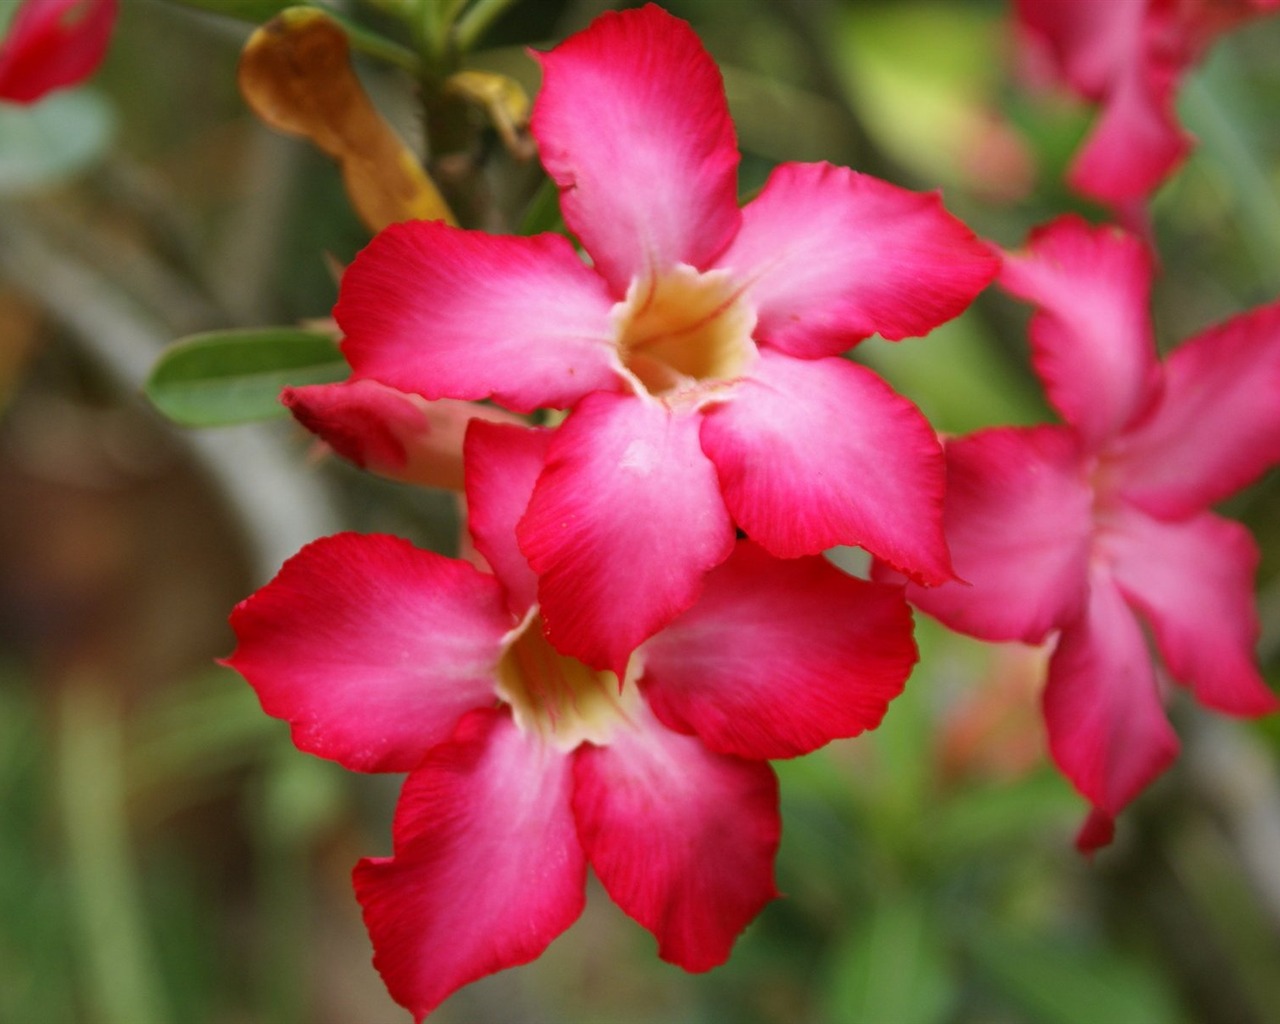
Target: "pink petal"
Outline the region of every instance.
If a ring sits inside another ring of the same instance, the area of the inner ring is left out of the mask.
[[[1185,3],[1114,4],[1129,9],[1129,18],[1141,17],[1136,29],[1126,29],[1125,49],[1115,60],[1114,72],[1099,121],[1068,173],[1068,181],[1080,191],[1121,207],[1152,192],[1182,161],[1194,141],[1180,127],[1175,106],[1176,93],[1189,69],[1201,58],[1216,36],[1246,20],[1276,8],[1275,0],[1237,0],[1231,3],[1199,2]],[[1116,14],[1107,14],[1108,21],[1117,22]]]
[[[273,581],[236,607],[230,621],[240,643],[226,663],[241,673],[256,690],[266,713],[289,721],[297,747],[360,771],[408,771],[417,765],[427,750],[448,736],[462,713],[495,700],[495,676],[503,636],[514,625],[497,582],[466,564],[421,550],[396,537],[345,533],[313,542],[287,561]]]
[[[1206,513],[1178,522],[1162,522],[1133,509],[1112,517],[1100,542],[1120,590],[1151,624],[1158,647],[1173,677],[1190,685],[1201,703],[1232,714],[1258,715],[1279,709],[1280,703],[1262,680],[1255,653],[1260,630],[1254,599],[1254,576],[1260,555],[1250,532],[1240,524]]]
[[[536,482],[544,467],[551,431],[476,421],[468,430],[465,443],[467,478],[468,526],[476,547],[506,589],[509,608],[520,619],[536,600],[537,579],[516,542],[516,525],[525,513]]]
[[[1123,495],[1161,516],[1186,516],[1239,491],[1280,460],[1280,302],[1231,319],[1176,348],[1165,364],[1166,389],[1161,404],[1113,446],[1116,476]]]
[[[1174,168],[1188,149],[1188,142],[1177,121],[1173,101],[1178,80],[1196,55],[1175,4],[1117,3],[1112,0],[1018,0],[1018,13],[1031,39],[1050,54],[1060,73],[1081,96],[1102,103],[1099,119],[1067,174],[1069,183],[1080,192],[1122,208],[1146,197]],[[1197,5],[1179,5],[1186,11]]]
[[[1142,38],[1142,24],[1147,7],[1146,3],[1118,3],[1110,0],[1015,0],[1015,9],[1022,29],[1051,56],[1060,75],[1083,97],[1101,101],[1123,68],[1138,61]]]
[[[1099,118],[1067,172],[1067,182],[1078,192],[1117,206],[1148,196],[1175,170],[1191,147],[1191,141],[1178,122],[1174,102],[1174,91],[1183,69],[1160,67],[1155,60],[1136,54],[1119,70]]]
[[[544,76],[531,123],[545,168],[560,188],[563,215],[613,289],[615,298],[622,299],[631,280],[684,262],[703,270],[736,233],[740,218],[736,196],[737,149],[720,73],[688,25],[655,5],[606,15],[540,58]]]
[[[1028,44],[1049,56],[1060,72],[1081,95],[1104,104],[1098,123],[1067,175],[1072,186],[1123,210],[1146,197],[1180,162],[1191,144],[1176,120],[1175,93],[1184,76],[1217,35],[1243,21],[1277,8],[1276,0],[1234,0],[1225,4],[1208,0],[1129,2],[1109,0],[1018,0],[1017,7]]]
[[[1093,449],[1124,428],[1146,409],[1158,395],[1159,369],[1147,310],[1152,269],[1149,253],[1141,242],[1112,228],[1093,228],[1076,216],[1065,216],[1032,233],[1028,249],[1023,254],[1007,254],[999,282],[1005,289],[1039,307],[1030,325],[1034,364],[1052,404]]]
[[[571,760],[516,730],[506,712],[479,710],[464,718],[453,738],[432,750],[423,765],[406,780],[396,813],[394,857],[362,859],[354,871],[355,888],[374,947],[374,963],[394,998],[420,1020],[459,987],[493,972],[533,960],[579,916],[584,902],[585,860],[571,813]]]
[[[749,283],[746,295],[757,311],[756,340],[803,358],[837,355],[874,332],[895,340],[924,333],[960,313],[994,277],[1000,261],[964,225],[944,210],[938,193],[919,194],[830,164],[784,164],[775,169],[760,195],[744,209],[742,229],[718,263]]]
[[[1049,748],[1056,763],[1077,788],[1103,814],[1113,817],[1174,760],[1179,744],[1165,716],[1151,660],[1142,632],[1119,591],[1103,570],[1092,574],[1089,607],[1078,620],[1063,630],[1051,660],[1044,702]]]
[[[1083,854],[1091,854],[1113,842],[1115,831],[1115,819],[1094,807],[1087,816],[1078,833],[1075,842],[1077,849]]]
[[[402,482],[461,491],[463,484],[462,441],[468,423],[473,418],[515,423],[515,418],[494,407],[453,400],[430,402],[368,379],[283,389],[281,399],[297,420],[343,457],[361,467]]]
[[[698,602],[640,648],[644,673],[640,685],[658,717],[673,729],[697,735],[712,751],[759,759],[802,755],[836,738],[849,737],[878,725],[891,699],[899,694],[917,658],[911,616],[900,587],[871,583],[848,576],[819,556],[784,561],[773,558],[751,543],[742,540],[729,560],[711,572]]]
[[[417,221],[391,225],[380,233],[346,270],[334,314],[347,337],[342,348],[358,377],[371,377],[389,386],[429,398],[492,399],[523,413],[541,406],[567,407],[592,390],[621,388],[608,314],[613,304],[600,277],[581,261],[568,240],[558,235],[515,237],[460,230],[439,222]]]
[[[1074,436],[1066,428],[1048,426],[1031,428],[996,428],[949,441],[946,446],[948,486],[944,524],[959,580],[936,588],[908,587],[908,597],[914,605],[956,630],[987,640],[1041,643],[1050,631],[1079,616],[1086,599],[1087,571],[1092,529],[1092,498]]]
[[[583,746],[576,754],[574,809],[582,842],[592,866],[612,900],[658,938],[660,958],[691,971],[705,971],[726,961],[738,934],[776,894],[772,867],[780,836],[777,782],[768,764],[710,753],[695,739],[666,730],[641,706],[642,716],[631,729],[619,729],[606,747]]]
[[[701,444],[717,467],[726,503],[740,527],[767,551],[782,558],[816,553],[835,545],[861,545],[922,582],[937,583],[952,578],[941,522],[944,468],[940,444],[921,413],[868,369],[840,359],[800,360],[764,348],[749,378],[740,384],[730,400],[707,410]]]
[[[706,573],[733,552],[734,531],[719,491],[715,470],[699,447],[699,414],[672,410],[645,398],[600,394],[587,397],[557,430],[549,448],[547,465],[518,530],[519,544],[540,579],[539,597],[549,636],[556,647],[598,669],[611,669],[622,679],[631,651],[695,601]]]
[[[26,0],[18,5],[0,49],[0,99],[29,104],[53,90],[77,84],[93,74],[104,59],[118,12],[118,0]]]

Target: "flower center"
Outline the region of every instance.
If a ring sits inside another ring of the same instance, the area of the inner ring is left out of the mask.
[[[628,680],[620,695],[616,675],[612,672],[595,670],[577,660],[560,654],[545,638],[542,618],[535,608],[516,630],[499,664],[498,673],[498,694],[511,705],[516,722],[522,731],[535,731],[558,749],[567,752],[587,741],[601,746],[607,742],[615,727],[630,718],[628,711],[640,697],[634,681]]]
[[[1122,464],[1118,464],[1105,453],[1092,459],[1084,466],[1085,482],[1091,494],[1092,515],[1095,522],[1102,522],[1114,516],[1117,510],[1123,508],[1123,502],[1119,495],[1121,487],[1127,475]]]
[[[633,280],[625,299],[612,310],[619,354],[626,369],[652,394],[663,396],[739,377],[758,352],[751,336],[756,322],[755,312],[743,301],[728,272],[718,269],[701,274],[691,266],[680,264],[659,276]]]

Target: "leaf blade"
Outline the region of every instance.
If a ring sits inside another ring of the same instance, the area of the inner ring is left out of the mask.
[[[349,369],[334,339],[326,333],[295,328],[254,328],[201,333],[181,338],[163,353],[144,385],[145,394],[160,412],[177,424],[190,427],[220,426],[283,417],[288,413],[278,400],[283,387],[339,381],[349,375]]]

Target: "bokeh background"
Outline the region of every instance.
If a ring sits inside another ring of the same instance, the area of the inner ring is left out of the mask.
[[[382,482],[322,455],[291,421],[197,432],[173,427],[148,406],[139,388],[164,344],[194,331],[324,318],[336,297],[332,264],[348,262],[367,240],[330,160],[259,125],[237,93],[234,68],[253,23],[224,14],[272,7],[270,0],[199,0],[215,14],[165,0],[126,0],[107,63],[90,87],[52,97],[34,110],[0,109],[0,1022],[7,1024],[340,1024],[407,1021],[375,975],[348,874],[360,855],[386,853],[398,777],[362,777],[294,750],[284,724],[264,716],[248,686],[213,660],[233,647],[225,615],[307,539],[339,529],[388,530],[449,552],[458,524],[448,496]],[[592,885],[585,917],[538,961],[467,988],[438,1011],[439,1022],[742,1022],[746,1024],[1268,1024],[1280,1001],[1280,723],[1213,720],[1174,691],[1170,710],[1185,743],[1182,759],[1123,818],[1115,845],[1086,861],[1071,846],[1085,805],[1048,766],[1037,705],[1041,652],[967,641],[921,621],[922,664],[879,732],[779,766],[785,828],[777,869],[782,897],[744,933],[728,966],[696,977],[657,961],[653,940]],[[778,160],[832,160],[916,188],[942,188],[947,205],[988,239],[1015,246],[1032,226],[1066,210],[1105,216],[1064,191],[1061,171],[1090,119],[1078,103],[1020,80],[1004,0],[673,0],[663,6],[690,20],[722,67],[743,150],[742,191],[749,194]],[[1163,263],[1153,305],[1163,347],[1280,293],[1280,18],[1226,36],[1184,88],[1180,111],[1201,145],[1153,203],[1153,231]],[[1025,308],[991,291],[960,319],[922,340],[866,343],[857,351],[948,432],[1050,418],[1027,364]],[[611,5],[595,0],[522,0],[502,14],[467,61],[538,87],[525,46],[548,47]],[[1280,682],[1280,475],[1274,473],[1225,507],[1260,539],[1261,660],[1272,686]],[[540,176],[479,125],[469,155],[497,228],[520,224]],[[416,146],[422,139],[412,83],[393,69],[362,60],[357,67],[380,108]],[[354,1],[339,7],[374,28],[393,28],[380,11]]]

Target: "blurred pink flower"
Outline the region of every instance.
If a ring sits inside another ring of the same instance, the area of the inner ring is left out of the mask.
[[[736,197],[737,148],[719,72],[687,24],[654,6],[608,14],[540,58],[545,78],[531,119],[542,162],[560,188],[564,218],[590,258],[589,265],[562,235],[497,236],[425,222],[395,225],[382,232],[345,272],[336,312],[354,374],[430,398],[493,399],[513,410],[572,408],[548,447],[548,460],[516,532],[539,578],[538,597],[554,645],[591,665],[621,673],[631,650],[693,604],[707,572],[731,555],[737,526],[771,555],[794,558],[840,544],[860,544],[924,583],[952,578],[940,524],[944,464],[935,434],[918,410],[870,371],[837,356],[874,331],[893,339],[926,332],[962,311],[995,274],[996,261],[965,226],[945,212],[937,195],[917,194],[830,164],[782,164],[751,203],[740,210]]]
[[[907,588],[910,601],[958,631],[991,641],[1041,642],[1057,633],[1043,701],[1050,751],[1060,768],[1095,807],[1077,842],[1086,850],[1110,842],[1114,816],[1175,758],[1179,743],[1168,722],[1142,623],[1146,623],[1168,672],[1206,706],[1234,715],[1260,715],[1280,706],[1261,678],[1254,651],[1260,629],[1252,595],[1258,548],[1245,527],[1207,511],[1212,504],[1238,491],[1280,459],[1280,302],[1234,318],[1185,342],[1163,363],[1157,359],[1147,306],[1152,273],[1149,253],[1139,241],[1114,229],[1092,228],[1077,217],[1064,217],[1035,232],[1025,253],[1007,254],[999,283],[1039,307],[1030,328],[1035,368],[1065,425],[989,429],[946,442],[948,493],[945,527],[961,583]]]
[[[0,99],[27,104],[34,102],[53,90],[77,84],[94,73],[104,58],[118,11],[118,0],[21,0],[0,48]]]
[[[1015,0],[1021,33],[1032,61],[1048,65],[1052,74],[1081,96],[1102,106],[1099,119],[1068,172],[1068,181],[1075,190],[1131,213],[1180,163],[1192,144],[1178,122],[1174,99],[1184,76],[1220,34],[1246,20],[1280,9],[1280,0]]]
[[[394,856],[361,861],[353,876],[380,970],[393,997],[421,1018],[462,985],[500,969],[533,960],[581,912],[588,862],[613,900],[657,937],[660,957],[695,972],[724,962],[737,935],[774,895],[773,862],[780,834],[776,779],[766,759],[797,755],[877,725],[916,661],[911,619],[901,588],[848,577],[820,556],[778,561],[745,540],[710,575],[698,601],[632,654],[620,678],[559,654],[547,641],[534,597],[537,580],[513,538],[552,439],[546,431],[476,421],[468,429],[466,477],[471,532],[493,575],[390,536],[342,534],[309,544],[231,615],[239,646],[227,661],[253,685],[267,713],[289,720],[298,747],[360,771],[409,772],[394,821]]]

